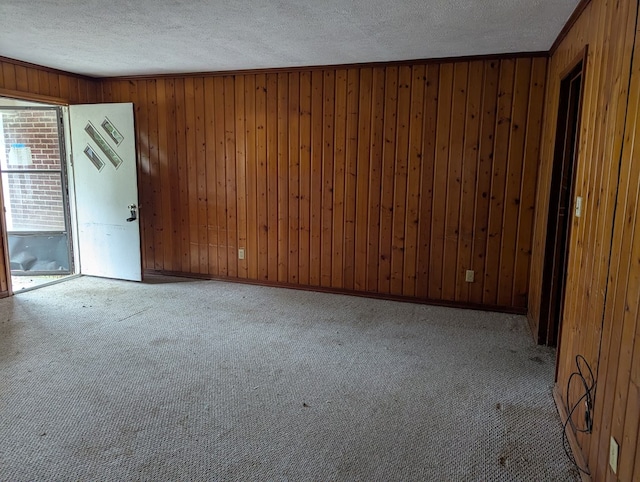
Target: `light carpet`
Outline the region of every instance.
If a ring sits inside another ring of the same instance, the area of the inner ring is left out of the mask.
[[[83,277],[0,300],[0,480],[243,480],[304,480],[573,481],[579,478],[562,450],[560,421],[552,399],[554,350],[534,345],[524,317],[518,316],[220,282],[154,277],[142,284]]]

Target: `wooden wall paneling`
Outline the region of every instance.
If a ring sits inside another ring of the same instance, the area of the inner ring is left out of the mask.
[[[527,127],[524,152],[524,163],[521,178],[518,222],[517,247],[511,305],[526,307],[529,282],[533,229],[536,194],[535,195],[536,184],[528,181],[532,179],[537,179],[540,150],[540,141],[544,103],[544,90],[547,67],[547,61],[543,58],[537,58],[532,60],[532,66],[527,117],[526,123]]]
[[[320,285],[329,288],[332,284],[333,245],[333,201],[334,179],[334,144],[335,74],[335,70],[327,70],[323,72],[324,77],[323,84],[323,120],[322,175],[322,187],[321,236],[321,270]]]
[[[148,114],[147,91],[147,86],[146,82],[139,82],[138,95],[139,102],[137,106],[134,106],[137,140],[138,164],[138,173],[139,177],[138,181],[139,193],[141,242],[142,246],[141,254],[143,267],[145,269],[154,269],[153,263],[149,264],[150,255],[153,251],[152,218],[152,197],[148,194],[151,175],[149,165]],[[107,102],[111,101],[110,90],[110,83],[103,87],[103,101]]]
[[[498,269],[484,270],[484,287],[483,302],[489,304],[496,305],[498,300],[499,280],[499,272],[501,237],[503,227],[504,197],[508,163],[508,151],[511,134],[511,121],[515,74],[515,61],[511,59],[501,61],[498,100],[498,107],[494,140],[493,160],[489,210],[489,220],[486,252],[485,267],[498,267]]]
[[[60,97],[59,77],[58,74],[51,72],[47,72],[49,88],[49,94],[53,97]],[[86,87],[89,91],[91,85],[95,87],[96,83],[92,83]],[[92,95],[88,96],[95,98],[97,93],[95,90]],[[17,71],[16,73],[16,85],[17,83]]]
[[[476,191],[479,149],[480,123],[482,103],[483,78],[484,64],[481,60],[469,64],[466,88],[467,95],[466,100],[466,114],[465,118],[461,184],[461,196],[458,235],[459,239],[456,265],[459,271],[457,277],[455,299],[462,302],[469,302],[469,289],[470,283],[466,283],[466,270],[472,269],[472,250],[475,233],[474,214],[478,195]]]
[[[303,285],[309,285],[310,251],[311,218],[310,205],[311,153],[311,72],[300,72],[300,174],[299,189],[300,195],[299,212],[300,216],[299,251],[299,282]]]
[[[521,201],[521,182],[522,178],[524,149],[527,130],[527,114],[529,110],[529,93],[531,77],[531,59],[517,59],[515,65],[514,88],[514,99],[512,103],[511,122],[511,130],[507,163],[502,226],[500,253],[500,266],[498,276],[498,290],[497,305],[510,305],[513,298],[513,278],[517,245],[517,233],[519,209]]]
[[[267,184],[267,213],[268,279],[271,281],[278,281],[278,185],[278,95],[277,74],[267,74],[267,117],[266,121],[267,143],[267,153],[266,160],[267,170],[266,174]]]
[[[216,95],[214,77],[208,77],[204,79],[205,127],[205,135],[206,141],[205,152],[206,174],[206,197],[207,201],[206,218],[206,230],[207,234],[206,245],[208,253],[208,262],[207,273],[213,276],[219,276],[218,248],[220,244],[219,240],[218,217],[217,176],[217,154],[219,147],[216,136],[216,106],[215,99]]]
[[[226,184],[227,172],[226,157],[225,106],[224,77],[214,77],[214,105],[213,109],[214,121],[213,131],[215,136],[215,163],[208,168],[215,170],[215,206],[209,206],[216,210],[215,218],[217,237],[216,251],[217,257],[216,263],[219,276],[228,276],[229,256],[228,248],[229,236],[227,221],[227,188]],[[262,85],[262,99],[264,99],[266,85]],[[266,182],[265,175],[262,180]]]
[[[258,200],[257,187],[257,138],[256,77],[255,75],[247,75],[245,78],[245,111],[246,145],[246,181],[247,203],[247,249],[245,254],[247,261],[247,274],[249,279],[259,279],[258,261],[260,255],[258,245],[258,232],[260,228],[258,221],[257,204]]]
[[[447,190],[444,218],[444,244],[442,278],[442,299],[454,300],[461,269],[457,262],[457,258],[460,235],[460,210],[462,190],[461,182],[462,178],[462,162],[464,153],[466,109],[467,97],[468,63],[457,63],[454,67],[454,72],[452,96],[449,143],[446,178]]]
[[[288,241],[289,245],[288,274],[288,283],[293,284],[298,284],[299,262],[299,239],[300,225],[299,220],[300,212],[299,208],[300,204],[300,119],[301,115],[300,108],[300,72],[291,72],[289,76],[289,138],[288,142],[289,156],[289,227]]]
[[[349,68],[347,75],[347,115],[346,138],[346,154],[344,206],[344,237],[343,260],[343,288],[350,290],[354,289],[355,275],[355,240],[356,206],[358,147],[358,119],[359,97],[359,71],[355,68]]]
[[[287,73],[278,73],[278,128],[277,181],[277,236],[278,282],[288,282],[289,250],[289,164],[288,158],[289,152],[288,138],[289,124],[289,111],[288,107],[289,95],[289,77]]]
[[[609,299],[605,313],[605,335],[602,342],[609,342],[602,350],[608,355],[603,360],[599,374],[606,374],[606,386],[601,395],[603,425],[599,440],[590,442],[599,446],[598,453],[607,447],[608,436],[613,436],[623,446],[620,461],[625,463],[619,472],[620,480],[632,480],[633,461],[633,448],[637,442],[640,401],[631,379],[632,362],[634,354],[634,338],[636,334],[640,301],[640,225],[638,222],[640,201],[640,163],[631,161],[640,154],[640,144],[631,140],[640,134],[638,111],[640,104],[640,85],[631,88],[628,105],[627,138],[630,142],[625,142],[623,150],[612,249],[618,255],[611,261],[617,263],[609,269],[618,275],[610,278],[606,295]],[[635,58],[631,85],[640,83],[640,62]],[[610,431],[605,430],[610,424]]]
[[[28,83],[28,92],[34,93],[41,94],[39,86],[39,78],[38,71],[34,69],[28,69],[27,73]],[[76,97],[78,95],[77,90],[77,80],[74,86],[73,84],[72,86],[73,78],[69,78],[70,87],[70,91],[76,93]]]
[[[158,260],[163,269],[171,269],[172,263],[172,245],[173,235],[171,227],[172,221],[170,178],[169,173],[168,144],[168,134],[167,130],[168,116],[168,94],[165,88],[166,79],[158,79],[156,83],[157,110],[158,128],[158,161],[159,171],[156,177],[156,181],[160,186],[160,207],[162,215],[159,219],[157,216],[154,224],[159,236],[161,240],[163,251],[157,253]]]
[[[381,207],[382,177],[384,141],[384,115],[385,93],[385,68],[373,68],[372,79],[371,148],[370,155],[369,198],[368,202],[369,208],[368,218],[367,251],[367,276],[366,291],[376,292],[378,287],[378,271],[380,255],[380,217]]]
[[[411,68],[407,66],[400,66],[398,70],[397,119],[395,152],[393,203],[392,214],[390,290],[391,294],[398,295],[402,294],[404,278],[405,223],[409,145],[409,137],[411,98]]]
[[[196,171],[197,221],[197,237],[194,241],[197,246],[198,259],[196,268],[198,273],[207,275],[209,267],[208,231],[207,226],[208,221],[207,204],[207,189],[206,182],[207,178],[206,173],[207,169],[206,160],[206,130],[205,113],[206,109],[205,98],[205,90],[204,79],[197,76],[194,80],[195,112],[195,139]],[[230,185],[226,189],[231,190]]]
[[[411,103],[409,125],[406,208],[405,213],[405,226],[402,295],[414,297],[416,288],[418,245],[418,231],[420,219],[420,189],[422,158],[422,144],[424,108],[424,93],[426,81],[426,70],[424,65],[416,65],[412,67],[411,92]]]
[[[432,208],[430,241],[429,286],[428,298],[433,299],[442,299],[442,290],[446,211],[448,176],[449,145],[452,111],[454,64],[449,63],[440,65],[439,90],[436,129],[436,152],[434,164],[433,202]]]
[[[196,105],[195,83],[196,81],[194,77],[185,79],[185,102],[186,134],[187,188],[189,210],[188,249],[188,272],[195,273],[199,273],[198,221],[198,198],[196,130]]]
[[[311,158],[310,209],[311,223],[310,230],[309,285],[320,286],[321,230],[322,202],[322,156],[323,150],[322,145],[323,123],[323,72],[319,70],[314,70],[311,75]]]
[[[17,84],[16,67],[13,63],[2,63],[2,68],[3,84],[4,88],[11,90],[17,90]]]
[[[611,237],[616,201],[622,179],[619,175],[619,162],[627,109],[629,73],[635,30],[635,15],[629,15],[629,2],[617,7],[611,23],[611,30],[614,34],[610,41],[608,50],[604,50],[603,54],[610,60],[604,80],[607,90],[600,98],[604,104],[603,109],[609,114],[602,133],[600,172],[596,174],[600,184],[596,209],[597,217],[595,237],[590,245],[591,254],[596,260],[592,277],[597,303],[585,316],[585,323],[575,318],[580,336],[574,345],[578,353],[584,353],[592,365],[598,369],[598,376],[606,373],[606,380],[601,380],[601,384],[609,388],[611,384],[615,384],[615,377],[608,369],[610,356],[617,360],[618,343],[613,353],[599,347],[608,345],[608,335],[617,333],[607,329],[607,309],[618,299],[615,290],[610,291],[600,288],[607,285],[608,272],[615,273],[612,268],[617,265],[620,252],[612,248]],[[608,435],[611,429],[611,419],[603,415],[610,411],[605,404],[602,417],[592,437],[578,436],[585,453],[590,453],[590,445],[597,442],[601,433],[606,434],[607,444],[600,444],[599,449],[608,447]],[[608,457],[599,452],[595,462],[590,455],[589,463],[596,466],[596,475],[607,472]],[[585,305],[585,293],[581,290],[573,293],[581,308]],[[567,372],[560,373],[559,379],[566,379]],[[577,270],[570,269],[576,276],[580,276]],[[598,352],[602,353],[598,361]]]
[[[167,140],[166,151],[162,159],[165,165],[165,192],[163,196],[164,209],[170,213],[168,226],[165,230],[165,237],[170,238],[165,240],[165,261],[163,269],[174,271],[179,271],[180,266],[176,266],[180,259],[179,205],[180,207],[178,179],[178,162],[176,129],[175,125],[177,116],[175,83],[175,79],[169,78],[165,83],[167,100],[165,110],[167,118],[164,128]],[[135,83],[129,82],[131,88],[135,88]]]
[[[437,118],[439,99],[439,65],[434,64],[426,66],[426,72],[423,117],[423,131],[421,153],[421,170],[420,189],[419,244],[417,264],[416,293],[417,297],[424,299],[429,298],[429,276],[433,195],[434,170],[436,151],[436,140]]]
[[[248,213],[247,190],[246,182],[247,176],[246,149],[246,123],[245,100],[245,76],[239,76],[235,78],[234,99],[235,125],[236,169],[237,209],[238,249],[242,248],[245,249],[245,259],[238,259],[238,277],[244,279],[248,278],[248,266],[246,250],[247,246]]]
[[[28,90],[28,78],[27,71],[26,67],[19,65],[15,65],[16,85],[16,90],[24,92]],[[58,76],[59,82],[59,90],[58,95],[62,98],[68,98],[69,93],[68,90],[68,78],[65,76]],[[67,88],[66,92],[62,92],[62,86],[63,82],[66,84]],[[6,88],[10,88],[9,87],[5,85]]]
[[[174,161],[177,165],[177,169],[178,211],[177,229],[179,230],[179,238],[174,241],[179,248],[179,257],[174,261],[176,268],[181,272],[189,272],[189,213],[188,190],[187,155],[186,138],[186,115],[185,80],[179,77],[175,81],[176,105],[176,117],[175,121],[176,139],[176,157]]]
[[[543,332],[539,326],[540,298],[539,282],[541,278],[551,167],[553,160],[559,88],[562,76],[569,70],[587,44],[589,49],[583,81],[583,100],[576,177],[576,195],[583,198],[582,218],[572,218],[567,283],[557,370],[557,386],[563,393],[571,373],[575,370],[575,355],[582,354],[596,371],[598,383],[594,408],[594,424],[592,434],[578,434],[577,439],[582,453],[586,458],[594,480],[635,480],[638,476],[638,421],[639,413],[637,385],[632,382],[638,329],[637,314],[640,295],[637,234],[638,192],[640,185],[640,168],[632,163],[636,147],[638,95],[636,58],[630,83],[631,62],[637,43],[637,2],[611,2],[592,0],[560,43],[549,61],[537,196],[529,297],[529,318],[535,334]],[[613,435],[620,444],[619,470],[616,478],[608,466],[609,439]],[[582,388],[576,384],[570,391],[570,402],[576,401],[582,394]],[[528,221],[519,219],[519,230],[526,229]],[[517,279],[514,283],[514,297],[523,296],[516,287]],[[525,176],[528,161],[533,156],[525,154]]]
[[[258,261],[259,275],[260,279],[265,280],[269,279],[268,268],[268,229],[267,170],[267,80],[265,74],[258,74],[256,77],[256,123],[257,139],[256,166],[257,170],[256,179],[257,183],[258,227]]]
[[[608,272],[601,276],[599,286],[607,285],[601,346],[601,355],[598,364],[598,377],[601,387],[596,400],[601,409],[597,422],[599,430],[594,430],[594,436],[588,441],[590,445],[583,446],[586,452],[591,446],[589,462],[596,464],[596,478],[607,475],[607,449],[610,435],[621,443],[626,413],[626,401],[630,386],[629,375],[637,317],[640,272],[629,270],[632,266],[636,267],[640,247],[632,245],[636,226],[638,203],[638,162],[632,162],[637,129],[638,87],[638,64],[640,60],[633,50],[633,46],[638,44],[635,19],[629,13],[630,6],[626,4],[615,17],[613,32],[619,32],[612,44],[617,45],[616,51],[610,48],[609,55],[615,59],[613,71],[627,73],[629,68],[626,59],[633,59],[630,81],[621,75],[611,76],[612,88],[609,92],[613,97],[612,121],[608,127],[612,130],[605,140],[604,151],[605,159],[610,158],[608,175],[613,179],[608,182],[604,200],[605,208],[610,206],[613,229]],[[617,159],[621,159],[618,172]],[[604,222],[605,229],[610,225]]]
[[[4,89],[13,97],[59,104],[70,103],[100,102],[100,81],[48,69],[24,64],[6,59],[0,59],[0,89]]]
[[[355,227],[354,290],[365,291],[367,283],[367,270],[368,260],[367,256],[368,242],[368,217],[369,213],[368,204],[369,199],[370,159],[371,125],[372,77],[372,68],[362,68],[360,72],[358,131],[358,139],[356,169],[356,190]]]
[[[224,132],[225,153],[224,155],[226,176],[224,180],[226,196],[226,233],[227,265],[227,277],[238,277],[238,232],[237,189],[236,148],[235,117],[235,86],[234,77],[225,75],[224,80],[224,122],[223,126]]]
[[[344,264],[343,256],[345,225],[345,210],[346,160],[346,148],[347,138],[346,134],[347,116],[347,69],[338,69],[335,76],[335,89],[334,125],[335,131],[334,141],[333,198],[333,226],[331,280],[331,286],[335,288],[343,288]]]
[[[38,72],[38,83],[40,92],[46,95],[50,95],[49,77],[48,72],[42,70]],[[84,103],[85,101],[86,86],[79,83],[78,86],[78,90],[80,93],[80,98]]]

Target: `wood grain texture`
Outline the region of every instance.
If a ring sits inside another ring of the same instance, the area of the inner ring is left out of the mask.
[[[18,62],[13,62],[9,59],[0,58],[0,95],[6,95],[39,101],[46,101],[54,103],[76,104],[81,103],[91,103],[100,102],[102,93],[100,81],[85,77],[64,73],[43,68],[39,68]]]
[[[140,168],[145,267],[159,270],[246,279],[402,296],[411,299],[456,302],[523,310],[526,306],[533,217],[521,211],[533,207],[537,172],[537,150],[542,112],[540,104],[544,86],[545,58],[522,58],[344,68],[225,76],[191,76],[136,80],[105,80],[101,86],[105,100],[116,102],[135,100]],[[464,283],[466,269],[477,269],[476,283]],[[244,248],[246,260],[238,260],[238,248]]]
[[[541,332],[540,323],[541,286],[551,173],[554,151],[561,79],[581,56],[588,44],[588,55],[584,72],[583,98],[576,166],[575,195],[583,198],[582,217],[572,217],[568,257],[567,280],[557,367],[557,382],[563,406],[570,406],[584,393],[579,384],[571,384],[568,400],[564,399],[567,384],[575,366],[575,355],[583,355],[593,368],[597,381],[592,434],[576,434],[579,448],[595,481],[640,480],[639,444],[640,400],[639,383],[640,367],[640,323],[640,229],[639,217],[640,166],[638,162],[640,133],[640,38],[637,34],[638,2],[609,2],[605,0],[592,0],[584,9],[555,49],[549,63],[540,153],[539,181],[535,217],[529,303],[529,320],[535,335]],[[609,443],[613,436],[620,446],[617,476],[609,469]]]

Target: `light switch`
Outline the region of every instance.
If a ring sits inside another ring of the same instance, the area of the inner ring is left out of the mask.
[[[582,197],[578,196],[577,198],[576,196],[575,211],[575,216],[577,217],[581,217],[582,211]]]

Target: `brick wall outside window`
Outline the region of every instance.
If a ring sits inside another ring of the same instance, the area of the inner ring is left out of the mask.
[[[2,121],[4,139],[6,164],[2,168],[22,170],[42,169],[60,171],[61,165],[57,118],[57,112],[53,110],[18,110],[2,112]],[[59,171],[50,173],[32,173],[4,174],[4,185],[8,190],[8,207],[11,212],[11,231],[29,231],[33,230],[52,231],[65,231],[61,178]]]

